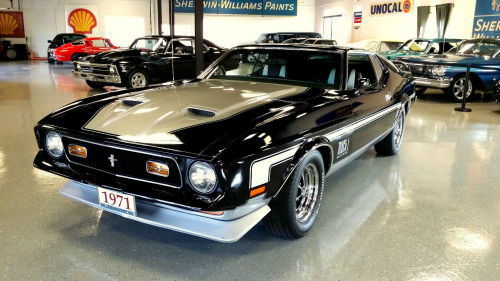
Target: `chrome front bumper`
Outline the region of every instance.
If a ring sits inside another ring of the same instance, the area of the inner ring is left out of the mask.
[[[136,204],[137,216],[132,216],[101,207],[98,201],[97,187],[92,185],[84,184],[70,180],[58,191],[63,195],[69,198],[91,206],[100,209],[119,215],[123,217],[159,227],[168,229],[216,241],[228,243],[236,242],[260,221],[270,210],[268,204],[269,200],[260,200],[244,205],[232,210],[226,211],[220,216],[210,215],[173,206],[155,202],[136,197]]]
[[[414,77],[415,84],[416,86],[434,88],[447,88],[451,85],[452,78],[430,78],[418,77]]]
[[[121,84],[121,79],[119,75],[106,75],[90,73],[77,71],[73,70],[72,73],[73,73],[73,77],[76,78],[93,81],[100,82],[104,82],[116,84]]]

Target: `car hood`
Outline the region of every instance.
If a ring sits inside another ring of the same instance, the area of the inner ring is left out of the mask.
[[[86,57],[85,60],[94,63],[98,63],[105,64],[124,60],[141,56],[143,55],[143,51],[136,49],[114,49],[116,50],[112,50],[99,53],[98,54]]]
[[[496,58],[492,59],[486,56],[465,55],[453,54],[443,54],[439,55],[433,55],[411,56],[407,56],[399,57],[398,59],[406,62],[425,63],[437,63],[446,64],[448,63],[453,64],[458,63],[463,64],[461,63],[468,64],[481,64],[488,65],[493,63],[498,64],[500,59]]]
[[[285,99],[303,92],[308,88],[298,86],[277,84],[226,80],[205,80],[176,87],[164,87],[142,91],[130,96],[118,98],[106,104],[96,111],[82,128],[87,131],[104,133],[106,135],[113,135],[121,141],[150,145],[154,145],[185,152],[200,154],[211,144],[222,138],[236,137],[254,128],[255,124],[280,113],[280,109],[296,102]]]

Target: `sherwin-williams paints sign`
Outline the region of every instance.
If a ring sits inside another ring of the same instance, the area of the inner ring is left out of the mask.
[[[233,14],[256,15],[267,15],[290,16],[297,16],[297,0],[204,0],[204,13],[219,14]],[[195,0],[175,0],[174,7],[175,12],[184,13],[194,13]]]
[[[370,11],[371,15],[381,15],[400,14],[409,13],[412,11],[413,7],[413,1],[411,0],[403,0],[399,1],[393,1],[378,3],[374,3],[370,5]]]
[[[500,38],[500,0],[476,0],[476,5],[473,28],[472,35],[473,38]]]

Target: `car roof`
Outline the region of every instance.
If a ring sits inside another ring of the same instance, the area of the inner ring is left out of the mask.
[[[85,38],[83,39],[90,40],[98,40],[102,39],[109,40],[108,38],[102,37],[87,37],[89,38]]]
[[[280,34],[319,34],[319,32],[272,32],[268,33],[262,33],[262,35]]]
[[[370,51],[362,50],[362,49],[336,45],[315,45],[299,43],[263,43],[259,44],[251,44],[241,45],[233,48],[236,49],[247,49],[263,47],[269,49],[288,49],[292,48],[301,49],[307,48],[305,49],[322,50],[343,51],[348,51],[353,50],[366,51],[367,53],[371,53]]]

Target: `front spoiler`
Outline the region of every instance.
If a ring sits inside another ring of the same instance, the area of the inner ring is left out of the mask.
[[[193,211],[186,210],[168,205],[149,202],[136,196],[136,204],[137,216],[132,216],[101,207],[98,201],[98,194],[95,186],[85,184],[69,180],[59,191],[59,192],[66,197],[102,210],[119,215],[123,217],[151,225],[176,231],[220,242],[229,243],[236,242],[263,218],[271,210],[267,204],[244,216],[233,220],[222,220],[209,217],[203,214],[197,214]]]

